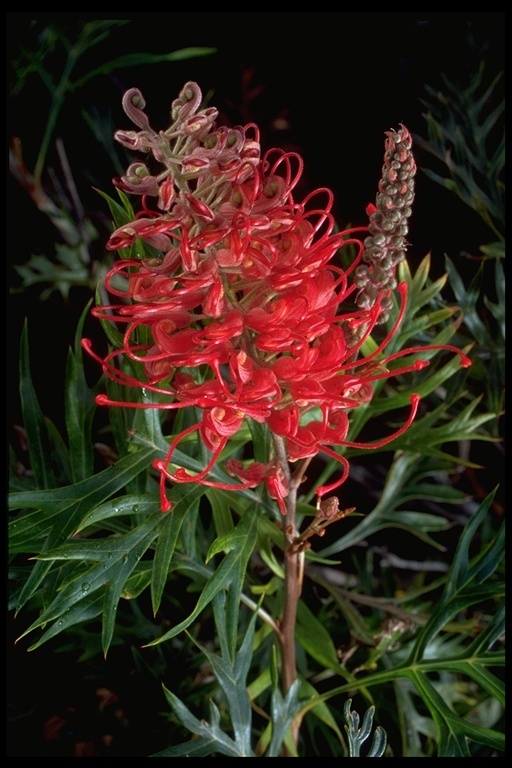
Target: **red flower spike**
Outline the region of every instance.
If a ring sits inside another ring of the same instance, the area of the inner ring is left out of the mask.
[[[367,206],[368,225],[337,232],[333,216],[334,198],[330,189],[316,189],[299,202],[293,196],[302,175],[303,161],[299,155],[274,148],[261,156],[259,130],[254,124],[236,128],[216,127],[217,109],[200,109],[202,95],[197,83],[187,83],[171,106],[172,125],[165,131],[154,132],[144,111],[145,101],[137,88],[126,92],[122,106],[140,131],[118,131],[115,138],[130,148],[140,150],[163,168],[153,176],[145,162],[134,162],[114,184],[141,201],[141,211],[112,234],[106,248],[121,251],[139,239],[161,251],[161,257],[119,260],[105,278],[105,288],[119,303],[94,307],[93,316],[122,328],[119,346],[101,358],[84,338],[81,346],[101,365],[105,375],[128,390],[139,389],[154,394],[153,402],[113,400],[102,394],[96,398],[99,405],[170,410],[193,406],[203,410],[202,420],[173,437],[165,459],[153,462],[160,475],[161,509],[170,510],[165,484],[193,482],[230,491],[264,484],[284,516],[288,491],[284,468],[275,461],[247,465],[228,459],[226,468],[239,484],[217,482],[209,476],[232,436],[248,418],[265,425],[284,442],[290,462],[323,453],[341,463],[341,478],[316,490],[319,500],[346,481],[350,464],[334,448],[378,449],[386,446],[410,428],[418,409],[419,395],[412,395],[410,413],[402,426],[386,438],[366,444],[347,440],[351,410],[371,401],[374,382],[421,369],[429,364],[421,353],[446,350],[460,356],[462,366],[470,365],[469,357],[451,345],[416,346],[386,354],[407,312],[407,285],[396,281],[396,266],[405,257],[407,226],[414,194],[415,163],[411,150],[411,138],[405,126],[386,134],[383,169],[375,202]],[[173,455],[182,440],[195,433],[212,453],[204,469],[194,474],[178,468],[171,472]],[[395,293],[400,297],[398,316],[383,340],[365,357],[362,352],[375,327],[388,319]],[[119,364],[122,356],[143,367],[140,380]],[[333,262],[338,252],[342,257],[345,267]]]

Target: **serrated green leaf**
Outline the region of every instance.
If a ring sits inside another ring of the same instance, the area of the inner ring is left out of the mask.
[[[217,537],[214,542],[210,546],[205,561],[206,565],[216,554],[227,553],[238,548],[241,544],[241,533],[234,527],[230,532],[223,536]]]
[[[491,729],[476,726],[450,708],[429,678],[432,673],[440,674],[443,670],[469,678],[499,702],[504,702],[504,684],[490,671],[505,664],[505,651],[495,651],[490,648],[504,634],[504,609],[499,607],[496,615],[483,632],[469,643],[461,644],[462,637],[454,647],[456,653],[449,651],[446,641],[437,650],[434,642],[443,628],[448,633],[448,621],[473,605],[500,600],[504,593],[504,583],[490,579],[503,560],[504,544],[501,529],[487,548],[469,560],[470,545],[487,515],[494,496],[495,490],[484,501],[464,529],[450,572],[444,578],[445,588],[426,623],[415,632],[409,657],[389,669],[362,676],[319,697],[322,700],[351,691],[368,689],[376,685],[383,685],[404,677],[410,680],[428,708],[435,722],[440,756],[471,756],[468,744],[474,742],[500,750],[504,750],[504,736]],[[311,708],[307,703],[302,710],[303,715]]]
[[[490,696],[494,698],[501,706],[505,706],[505,683],[492,673],[489,668],[505,667],[505,653],[484,653],[474,656],[470,656],[470,651],[467,647],[464,651],[466,658],[450,657],[438,660],[432,666],[432,671],[437,674],[444,670],[450,673],[468,677]],[[422,671],[428,672],[429,664],[422,664]]]
[[[409,322],[413,319],[420,309],[430,303],[435,297],[439,295],[446,284],[447,278],[446,274],[434,281],[428,282],[430,269],[430,254],[428,254],[422,259],[415,272],[412,276],[406,261],[400,263],[398,267],[398,276],[400,281],[405,280],[409,287],[407,298],[407,330],[409,330]]]
[[[461,370],[460,356],[456,355],[443,366],[437,369],[427,369],[421,380],[415,383],[414,387],[397,395],[379,398],[372,404],[372,410],[374,414],[385,412],[405,407],[409,404],[410,396],[413,390],[423,399],[433,392],[458,371]],[[449,334],[440,334],[433,343],[438,344],[443,344],[448,343],[452,332],[450,330]],[[425,352],[421,351],[421,359],[430,360],[435,352],[429,352],[426,348]],[[462,350],[466,355],[471,351],[469,346]]]
[[[415,497],[408,489],[414,489],[419,481],[418,469],[426,459],[420,454],[412,451],[408,452],[397,451],[378,502],[372,511],[360,519],[358,523],[347,533],[320,551],[321,556],[326,557],[338,552],[345,551],[382,529],[391,526],[401,528],[417,536],[436,548],[443,549],[440,545],[428,536],[428,530],[439,530],[445,527],[445,518],[439,518],[438,524],[428,516],[416,518],[416,511],[401,510],[401,505]]]
[[[472,642],[468,650],[475,658],[483,651],[490,649],[498,638],[505,635],[505,607],[503,604],[495,614],[486,628],[477,635]]]
[[[469,555],[471,543],[477,530],[481,525],[485,516],[487,516],[497,489],[495,488],[485,499],[467,523],[459,540],[450,571],[450,579],[445,593],[443,597],[443,602],[448,602],[456,592],[467,586],[475,575],[475,569],[483,558],[488,559],[486,552],[480,553],[476,560],[476,565],[470,565],[470,559]],[[503,539],[499,540],[497,536],[489,551],[497,549],[491,562],[491,569],[485,577],[489,576],[500,563],[499,555],[503,555]],[[505,531],[502,525],[500,532]]]
[[[22,278],[24,288],[41,283],[48,284],[47,288],[41,292],[40,297],[43,302],[55,291],[60,291],[64,300],[68,302],[70,287],[75,286],[84,286],[91,287],[91,275],[84,263],[82,242],[74,246],[56,243],[55,247],[57,264],[45,255],[32,254],[29,260],[23,265],[13,267]]]
[[[418,445],[422,445],[422,454],[444,456],[452,462],[456,462],[461,465],[473,465],[473,463],[459,456],[454,457],[445,452],[436,450],[435,447],[463,440],[495,441],[495,438],[484,432],[478,432],[479,428],[495,418],[495,413],[479,413],[473,415],[482,399],[481,396],[474,399],[458,413],[454,413],[450,419],[442,423],[442,419],[447,409],[451,407],[451,403],[444,403],[434,409],[427,412],[422,418],[415,421],[405,435],[398,438],[393,444],[396,449],[406,449],[411,450]]]
[[[103,652],[106,657],[114,634],[118,604],[130,576],[141,558],[152,543],[157,535],[156,527],[161,524],[161,512],[155,521],[150,518],[125,538],[126,549],[121,558],[117,563],[117,567],[112,564],[108,569],[106,587],[103,603],[102,614],[102,644]],[[101,568],[97,566],[92,568],[90,574],[93,579]],[[86,572],[84,578],[89,577]]]
[[[425,334],[431,329],[452,319],[456,313],[460,314],[460,310],[457,308],[444,307],[444,308],[423,313],[415,318],[408,316],[407,322],[405,326],[401,328],[397,338],[400,348],[405,347],[410,340],[415,339],[425,338]]]
[[[505,748],[505,736],[490,729],[476,726],[461,718],[451,711],[442,697],[425,675],[421,675],[410,672],[410,677],[427,705],[436,724],[438,733],[438,753],[440,757],[472,757],[467,743],[471,740],[479,744],[485,745],[503,752]]]

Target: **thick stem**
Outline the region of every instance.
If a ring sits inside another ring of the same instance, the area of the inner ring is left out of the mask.
[[[283,613],[280,625],[280,633],[279,637],[282,662],[282,680],[283,692],[286,694],[296,679],[297,675],[296,664],[295,636],[298,602],[300,597],[302,580],[301,573],[301,559],[303,555],[298,552],[295,542],[297,536],[296,517],[297,491],[303,477],[303,472],[309,460],[304,461],[292,476],[288,463],[284,441],[281,437],[273,435],[276,458],[281,466],[289,485],[289,492],[286,501],[286,514],[284,520],[284,535],[285,539],[284,554],[284,568],[285,580]],[[297,746],[300,722],[296,720],[292,726],[292,737],[294,745]]]
[[[297,606],[300,595],[299,554],[293,547],[293,543],[296,536],[296,502],[297,490],[291,488],[286,501],[287,513],[285,517],[285,532],[284,563],[285,583],[283,613],[281,624],[281,637],[282,673],[283,691],[287,692],[296,678],[295,630],[297,614]]]

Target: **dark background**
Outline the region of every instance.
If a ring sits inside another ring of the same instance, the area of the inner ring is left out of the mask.
[[[89,52],[80,65],[80,72],[105,60],[133,52],[163,53],[189,46],[213,46],[219,52],[207,58],[126,69],[96,78],[67,100],[59,124],[82,201],[101,228],[108,213],[92,187],[113,193],[111,178],[116,174],[104,149],[93,138],[80,110],[94,104],[100,114],[109,115],[114,128],[132,128],[120,105],[123,93],[131,86],[141,89],[153,128],[167,128],[169,105],[187,80],[196,80],[220,112],[220,122],[235,124],[257,121],[261,131],[263,150],[276,146],[300,151],[305,161],[304,193],[323,185],[333,189],[336,201],[335,213],[340,226],[365,224],[365,205],[374,200],[382,162],[385,131],[404,123],[411,132],[427,137],[420,99],[425,97],[425,84],[442,89],[442,76],[466,85],[485,58],[490,78],[504,69],[505,14],[501,12],[476,13],[360,12],[177,12],[132,14],[130,23],[111,32],[108,42]],[[67,654],[55,655],[51,645],[27,654],[25,642],[14,649],[8,633],[9,697],[9,756],[51,756],[144,755],[163,747],[156,725],[158,712],[166,709],[158,684],[135,668],[129,648],[114,647],[110,659],[76,666]],[[68,346],[73,340],[76,323],[90,294],[73,288],[67,303],[57,294],[40,303],[37,290],[7,295],[7,426],[18,421],[17,373],[19,337],[23,321],[28,317],[34,379],[44,411],[58,423],[62,416],[62,371]],[[414,263],[431,251],[433,277],[443,273],[446,253],[461,267],[460,252],[472,252],[490,236],[478,217],[454,195],[425,177],[420,168],[431,160],[418,152],[416,157],[419,168],[408,255]],[[20,283],[12,266],[25,263],[32,253],[52,253],[56,232],[12,179],[7,178],[7,289]],[[47,112],[46,95],[34,76],[20,94],[7,99],[7,135],[22,138],[28,168],[33,163]],[[12,83],[10,63],[21,47],[33,45],[32,23],[55,22],[72,30],[85,21],[102,17],[102,13],[42,14],[8,12],[6,38],[8,89]],[[103,737],[107,734],[114,738],[107,749]],[[55,55],[55,73],[62,64]]]

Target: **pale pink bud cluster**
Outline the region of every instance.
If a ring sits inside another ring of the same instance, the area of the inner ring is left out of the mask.
[[[414,181],[416,166],[412,152],[412,139],[406,127],[402,125],[398,131],[390,131],[386,134],[384,162],[375,206],[368,206],[370,222],[368,227],[370,234],[364,241],[363,264],[356,269],[355,281],[360,289],[356,298],[358,306],[362,308],[372,308],[380,295],[382,309],[378,323],[386,322],[393,304],[391,294],[397,287],[396,276],[396,266],[405,258],[407,245],[408,219],[412,212],[411,208],[414,198]]]
[[[236,209],[236,201],[229,201],[233,182],[242,183],[248,178],[260,161],[259,133],[255,125],[235,128],[217,127],[215,121],[219,112],[214,108],[200,109],[202,95],[197,83],[189,82],[183,88],[171,108],[172,124],[167,130],[157,132],[152,129],[144,110],[145,100],[137,88],[129,89],[123,99],[124,110],[141,131],[116,131],[115,138],[127,148],[151,155],[156,168],[150,168],[150,163],[135,162],[128,169],[126,175],[114,180],[114,184],[127,193],[156,197],[156,208],[165,213],[173,207],[173,218],[190,228],[194,222],[198,231],[207,223],[222,215],[221,205],[229,206],[230,202]]]

